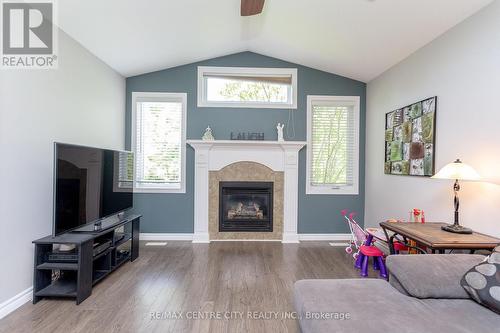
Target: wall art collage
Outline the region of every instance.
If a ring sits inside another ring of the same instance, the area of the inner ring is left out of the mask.
[[[385,166],[384,170],[385,174],[399,175],[422,176],[431,176],[434,174],[435,162],[435,130],[437,103],[437,97],[432,97],[390,112],[385,114]]]

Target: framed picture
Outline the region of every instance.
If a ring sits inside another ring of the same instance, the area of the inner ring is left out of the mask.
[[[384,172],[387,174],[398,175],[421,176],[432,176],[435,171],[435,137],[437,101],[436,96],[412,104],[385,114],[385,161]]]

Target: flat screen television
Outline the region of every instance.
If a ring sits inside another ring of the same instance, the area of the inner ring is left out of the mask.
[[[105,218],[122,212],[132,207],[133,203],[133,182],[134,172],[133,153],[125,151],[120,151],[73,145],[59,143],[55,143],[54,184],[54,212],[53,235],[55,236],[68,231],[73,230],[88,224],[95,223]]]

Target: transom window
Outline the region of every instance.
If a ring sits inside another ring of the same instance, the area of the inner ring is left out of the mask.
[[[307,96],[307,175],[306,194],[358,194],[359,166],[359,108],[360,98],[356,96]]]
[[[132,147],[135,154],[135,171],[134,190],[138,192],[163,192],[185,193],[186,119],[186,105],[187,97],[185,93],[153,93],[133,92],[132,97]]]
[[[208,67],[200,66],[198,69],[198,107],[237,107],[260,108],[296,108],[297,90],[297,69],[291,68],[259,68],[225,67]]]

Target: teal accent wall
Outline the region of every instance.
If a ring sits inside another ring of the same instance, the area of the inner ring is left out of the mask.
[[[126,145],[130,150],[131,134],[131,95],[133,91],[152,92],[187,92],[187,139],[200,139],[207,125],[211,126],[216,139],[230,139],[230,132],[265,132],[265,140],[277,140],[275,125],[279,122],[286,123],[288,116],[288,110],[276,109],[234,108],[197,108],[197,66],[255,67],[290,67],[298,69],[298,108],[294,110],[295,126],[295,140],[306,140],[306,95],[328,95],[361,96],[360,137],[360,195],[305,195],[306,163],[306,148],[302,149],[299,155],[299,223],[298,227],[299,233],[347,233],[348,229],[340,215],[342,209],[347,208],[358,212],[359,222],[363,223],[364,215],[364,189],[366,94],[366,83],[250,52],[244,52],[127,78],[126,83]],[[188,146],[186,164],[186,194],[135,194],[134,211],[143,215],[140,232],[157,233],[192,233],[194,224],[194,150]]]

